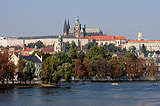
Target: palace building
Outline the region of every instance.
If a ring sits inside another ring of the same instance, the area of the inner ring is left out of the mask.
[[[134,47],[132,46],[136,47],[136,50],[139,51],[141,50],[142,46],[145,46],[147,51],[156,51],[160,50],[160,40],[143,40],[142,37],[142,33],[140,32],[139,31],[138,38],[137,40],[128,40],[128,41],[125,45],[127,50],[128,50],[132,47]]]

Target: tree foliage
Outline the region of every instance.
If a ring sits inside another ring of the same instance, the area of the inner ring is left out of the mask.
[[[67,52],[69,51],[71,44],[69,42],[65,42],[64,45],[64,51]]]
[[[45,48],[45,45],[43,44],[44,43],[39,40],[38,42],[34,43],[29,43],[27,46],[27,47],[32,48],[38,47],[37,48],[37,49],[44,48]]]
[[[42,67],[41,78],[41,79],[45,81],[46,83],[49,82],[53,82],[52,78],[53,80],[53,75],[55,71],[56,71],[58,66],[60,63],[60,59],[53,55],[53,56],[48,57],[48,58],[43,61],[42,65],[41,69]]]
[[[22,80],[23,82],[24,78],[24,75],[23,70],[25,66],[26,61],[20,56],[18,61],[17,68],[17,74],[16,72],[17,76],[17,80],[21,81],[20,82],[20,84]]]
[[[68,52],[68,56],[72,59],[76,59],[77,57],[77,52],[78,48],[75,42],[73,41],[72,40],[70,48]]]
[[[155,76],[157,72],[157,67],[156,69],[155,63],[153,59],[150,59],[146,61],[146,74],[149,76]]]
[[[24,76],[24,81],[29,80],[30,82],[34,79],[33,78],[37,77],[34,75],[36,69],[35,66],[35,64],[33,62],[29,61],[28,60],[25,64],[25,66],[23,70]]]
[[[65,79],[65,81],[70,82],[71,81],[72,71],[72,65],[69,63],[63,63],[62,65],[58,66],[57,70],[55,71],[53,75],[53,79],[54,83],[58,84],[57,83],[61,80],[59,79]]]
[[[90,50],[88,54],[88,58],[91,60],[92,60],[96,57],[97,58],[105,58],[109,60],[111,57],[111,56],[108,51],[108,50],[103,47],[99,47],[95,45],[90,49]]]
[[[11,56],[6,52],[7,53],[2,53],[4,54],[0,53],[0,80],[2,83],[3,85],[6,78],[7,80],[7,84],[8,82],[8,80],[12,80],[12,83],[14,83],[13,80],[14,79],[15,67],[14,63],[11,61]]]

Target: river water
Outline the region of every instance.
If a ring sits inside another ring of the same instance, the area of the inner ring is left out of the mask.
[[[0,89],[0,106],[160,106],[160,82],[121,82],[117,84],[119,85],[112,85],[112,83],[106,82],[101,83],[103,82],[97,83],[73,83],[69,84],[71,88],[38,88],[14,89],[6,89],[4,90]]]

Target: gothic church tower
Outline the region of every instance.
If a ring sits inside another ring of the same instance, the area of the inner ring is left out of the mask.
[[[70,27],[69,20],[68,21],[68,25],[66,22],[66,18],[65,21],[63,31],[63,36],[68,36],[69,35],[69,31]]]

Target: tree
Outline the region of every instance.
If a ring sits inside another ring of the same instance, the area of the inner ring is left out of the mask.
[[[86,71],[86,75],[88,78],[92,78],[91,77],[93,74],[91,63],[89,59],[85,57],[83,61],[83,65],[84,69]]]
[[[135,53],[136,51],[136,47],[135,46],[131,46],[129,49],[129,51]]]
[[[145,71],[146,66],[145,61],[144,59],[140,58],[141,59],[137,59],[136,64],[136,73],[137,73],[136,77],[142,77]]]
[[[86,73],[84,69],[83,70],[83,65],[80,59],[76,59],[75,62],[75,76],[76,76],[80,79],[81,77],[82,79],[84,75],[85,76]]]
[[[71,81],[72,71],[72,65],[69,63],[65,63],[63,64],[59,66],[58,65],[57,71],[54,72],[53,76],[53,80],[55,83],[56,84],[61,80],[59,79],[63,79],[62,78],[66,80],[64,81],[70,82]]]
[[[127,77],[128,75],[131,79],[135,78],[136,74],[137,74],[136,71],[136,62],[131,58],[126,58],[127,68]]]
[[[70,48],[70,46],[71,46],[69,42],[65,42],[64,47],[65,52],[68,52]]]
[[[150,76],[155,76],[157,72],[157,70],[155,62],[153,59],[150,59],[146,61],[146,74]]]
[[[120,78],[120,77],[122,74],[121,65],[117,57],[116,57],[112,58],[112,59],[108,61],[108,72],[107,72],[110,77],[113,78]]]
[[[122,76],[126,76],[127,72],[126,73],[127,69],[127,65],[125,57],[120,56],[119,58],[118,56],[118,60],[121,67],[122,75]]]
[[[130,58],[134,61],[136,61],[138,59],[135,55],[135,53],[127,52],[125,55],[125,57]]]
[[[27,61],[23,60],[23,59],[20,55],[17,66],[17,70],[18,70],[16,74],[17,74],[17,80],[21,81],[20,82],[20,84],[23,79],[24,79],[24,75],[23,70],[25,66],[26,62]]]
[[[90,50],[88,54],[88,58],[91,60],[95,57],[102,58],[106,58],[108,61],[111,57],[111,56],[108,51],[108,50],[103,47],[97,47],[95,44]]]
[[[7,52],[2,54],[0,52],[0,80],[2,83],[3,85],[6,78],[7,80],[7,84],[8,82],[8,80],[12,80],[12,83],[14,83],[13,78],[14,80],[15,67],[14,63],[11,61],[11,57]]]
[[[160,50],[159,50],[155,52],[157,53],[155,54],[160,54]]]
[[[39,40],[39,41],[34,43],[30,43],[26,46],[30,48],[35,48],[36,45],[37,49],[44,48],[45,48],[45,45],[43,44],[44,43]]]
[[[72,59],[76,59],[77,57],[77,51],[78,49],[74,41],[72,41],[71,44],[70,48],[68,52],[68,56]]]
[[[54,55],[60,60],[60,64],[58,65],[61,65],[65,63],[72,63],[71,58],[64,52],[59,52]]]
[[[80,51],[77,53],[77,59],[80,59],[82,62],[86,56],[84,52]]]
[[[30,81],[30,84],[33,79],[33,78],[37,77],[34,75],[36,69],[34,63],[29,61],[28,60],[25,64],[25,66],[23,70],[24,74],[25,77],[26,75],[27,79],[28,80]],[[25,81],[26,83],[26,79],[24,79]]]
[[[145,54],[146,55],[147,55],[146,52],[147,54],[147,49],[145,45],[143,44],[141,48],[141,52]]]
[[[52,82],[53,82],[53,75],[60,63],[60,59],[53,55],[54,56],[51,56],[45,59],[42,63],[42,68],[41,66],[42,70],[41,75],[41,79],[47,83]]]
[[[97,44],[94,42],[88,42],[83,48],[83,49],[88,50],[93,46]]]
[[[96,65],[96,77],[98,77],[102,79],[105,79],[106,77],[108,68],[107,61],[105,58],[102,58],[98,61],[97,61],[95,65]]]

